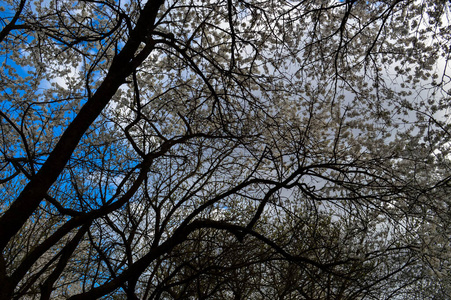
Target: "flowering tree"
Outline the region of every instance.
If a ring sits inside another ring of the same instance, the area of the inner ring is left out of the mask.
[[[448,240],[449,180],[447,107],[448,103],[449,7],[448,1],[254,1],[212,0],[84,1],[54,0],[37,2],[10,0],[1,2],[1,139],[0,177],[2,202],[0,220],[0,299],[115,298],[140,299],[183,298],[260,298],[339,299],[409,297],[416,293],[446,297],[450,291],[444,279],[437,289],[437,279],[446,277]]]

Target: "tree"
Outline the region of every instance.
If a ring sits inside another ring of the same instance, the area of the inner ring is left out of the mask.
[[[0,220],[0,299],[107,298],[129,299],[188,298],[253,298],[324,299],[389,298],[423,292],[446,273],[449,228],[446,216],[449,211],[448,127],[445,114],[448,107],[449,3],[445,1],[244,1],[220,0],[76,1],[54,0],[39,2],[2,0],[1,58],[1,162],[2,206]],[[449,286],[442,285],[441,297],[449,296]]]

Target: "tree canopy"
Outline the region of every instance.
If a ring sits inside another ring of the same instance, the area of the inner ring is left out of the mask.
[[[0,299],[440,299],[451,297],[450,250],[450,128],[448,115],[450,103],[450,2],[442,0],[332,1],[214,0],[47,0],[43,1],[1,0],[0,5],[0,200]]]

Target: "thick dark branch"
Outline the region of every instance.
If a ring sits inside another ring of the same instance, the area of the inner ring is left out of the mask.
[[[4,27],[0,33],[0,43],[3,42],[3,41],[10,32],[15,29],[21,29],[25,27],[21,26],[16,26],[16,24],[15,24],[19,18],[22,12],[26,2],[26,0],[21,0],[19,6],[19,7],[14,16],[12,20]]]
[[[10,239],[17,233],[45,196],[48,190],[58,177],[69,160],[78,143],[88,128],[100,114],[117,90],[132,72],[147,56],[153,48],[153,44],[148,44],[146,48],[135,58],[135,53],[143,40],[153,25],[160,6],[163,2],[162,0],[155,0],[147,2],[138,22],[128,41],[121,52],[116,56],[104,81],[93,95],[82,108],[77,116],[67,128],[47,160],[42,167],[34,177],[25,187],[18,197],[0,219],[0,248],[2,251]]]

